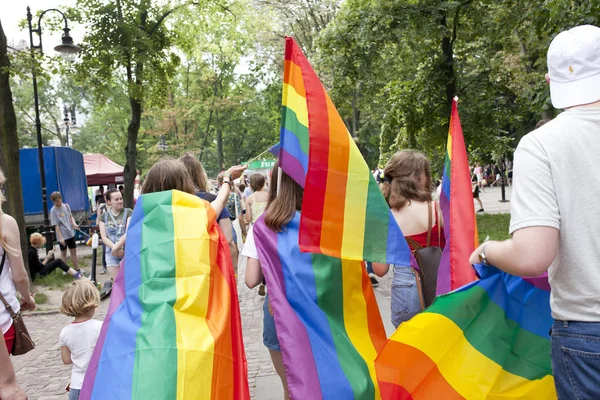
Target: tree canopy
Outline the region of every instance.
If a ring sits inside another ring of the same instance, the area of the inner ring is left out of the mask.
[[[126,166],[126,202],[131,201],[132,182],[137,170],[143,173],[162,156],[178,157],[187,150],[197,155],[211,176],[230,165],[249,160],[278,141],[284,35],[294,36],[319,74],[370,167],[384,164],[392,153],[402,148],[417,148],[431,157],[437,174],[443,162],[452,97],[458,96],[463,129],[471,158],[489,162],[511,154],[521,137],[533,129],[538,121],[551,119],[558,111],[552,108],[545,79],[547,47],[559,31],[584,23],[599,25],[600,3],[593,1],[545,0],[542,7],[539,1],[443,0],[185,0],[164,1],[160,0],[78,0],[77,7],[67,11],[70,18],[83,22],[89,28],[81,44],[84,52],[75,64],[57,71],[62,76],[39,80],[45,138],[61,137],[60,112],[55,105],[57,97],[83,106],[88,118],[72,144],[78,151],[103,153]],[[16,76],[13,91],[21,144],[33,145],[30,88]],[[162,137],[167,148],[157,147]]]

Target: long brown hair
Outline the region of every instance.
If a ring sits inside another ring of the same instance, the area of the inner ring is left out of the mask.
[[[265,223],[268,228],[276,232],[281,232],[284,226],[292,220],[296,211],[300,211],[302,206],[303,192],[303,188],[299,185],[290,177],[281,170],[281,179],[279,189],[278,187],[279,161],[277,161],[273,168],[271,177],[269,198],[264,217]]]
[[[195,187],[189,174],[183,163],[174,159],[162,159],[151,167],[146,176],[142,189],[142,194],[173,190],[177,190],[193,194],[195,193]]]
[[[432,185],[430,163],[426,156],[419,152],[412,150],[402,150],[393,155],[384,168],[384,182],[380,188],[389,206],[394,209],[400,209],[412,200],[419,201],[432,201]]]
[[[200,161],[191,153],[187,152],[186,154],[179,158],[179,161],[183,163],[187,170],[191,178],[193,183],[196,187],[198,189],[205,192],[209,190],[208,179],[204,169]]]

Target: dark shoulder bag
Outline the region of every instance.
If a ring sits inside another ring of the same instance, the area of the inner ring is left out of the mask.
[[[21,313],[16,313],[0,292],[0,299],[11,316],[13,320],[13,324],[15,329],[15,336],[13,346],[10,353],[15,356],[25,354],[35,348],[35,345],[28,332],[22,317]],[[1,275],[4,267],[6,256],[6,251],[5,249],[0,266],[0,275]]]
[[[419,271],[416,271],[418,287],[422,300],[423,309],[431,305],[436,296],[437,279],[439,266],[442,254],[442,248],[435,246],[430,246],[432,229],[432,211],[431,202],[429,202],[428,213],[428,229],[426,246],[424,247],[411,238],[406,238],[410,246],[414,249],[413,253],[419,267]],[[440,241],[440,226],[438,220],[438,244]],[[437,213],[437,209],[434,211]]]

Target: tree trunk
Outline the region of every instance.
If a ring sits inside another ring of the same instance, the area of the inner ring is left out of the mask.
[[[137,142],[142,112],[142,106],[139,100],[130,97],[131,117],[127,132],[127,144],[125,149],[126,155],[126,162],[124,168],[124,201],[125,207],[133,208],[133,199],[134,183],[137,172],[137,157],[138,153],[137,148]]]
[[[457,8],[453,23],[453,28],[451,34],[446,28],[441,44],[443,57],[442,64],[442,74],[445,78],[445,86],[446,98],[447,114],[449,115],[451,111],[453,98],[457,95],[457,87],[456,76],[454,68],[453,49],[453,45],[457,35],[459,12],[459,8]],[[441,26],[447,28],[447,10],[442,10],[442,15],[440,21]]]
[[[23,258],[27,272],[29,272],[27,253],[27,244],[21,183],[19,157],[19,142],[16,117],[13,105],[12,94],[9,82],[9,77],[10,63],[7,52],[7,40],[0,21],[0,167],[4,172],[7,179],[5,184],[7,191],[7,202],[4,203],[6,212],[16,219],[20,232],[20,239]]]
[[[358,135],[359,123],[360,111],[357,106],[358,96],[358,88],[357,88],[353,90],[352,107],[352,137],[356,139]]]
[[[217,149],[217,156],[219,172],[224,170],[224,166],[223,145],[222,128],[218,127],[216,131]]]

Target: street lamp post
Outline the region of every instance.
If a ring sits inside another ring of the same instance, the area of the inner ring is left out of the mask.
[[[76,125],[75,108],[73,105],[71,108],[68,108],[66,104],[64,104],[63,111],[64,116],[63,120],[65,124],[66,136],[66,146],[68,147],[70,146],[69,141],[69,128],[70,124]],[[69,117],[69,112],[70,114],[70,120]]]
[[[34,96],[35,121],[41,181],[43,210],[44,216],[43,225],[44,223],[44,234],[46,238],[46,251],[52,249],[53,245],[52,233],[50,225],[47,197],[43,151],[41,131],[41,125],[38,93],[36,72],[34,64],[32,71],[33,88]],[[62,43],[53,49],[61,54],[74,55],[82,51],[79,47],[73,44],[73,40],[69,33],[70,29],[68,28],[66,15],[57,9],[49,9],[42,12],[38,19],[37,29],[33,29],[32,22],[32,16],[30,7],[27,7],[27,14],[30,42],[30,51],[32,60],[35,64],[35,52],[37,48],[42,53],[42,38],[41,21],[43,16],[50,11],[55,11],[61,14],[64,21],[64,25],[62,39]],[[34,31],[38,35],[39,45],[34,45],[33,40],[33,35]]]

